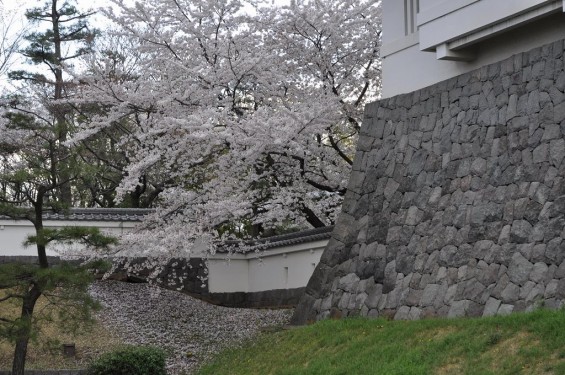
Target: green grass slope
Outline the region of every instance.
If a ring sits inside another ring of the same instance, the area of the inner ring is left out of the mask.
[[[532,313],[513,314],[509,316],[475,319],[432,319],[410,322],[361,319],[327,320],[309,326],[263,334],[258,340],[220,354],[213,362],[200,370],[199,375],[215,374],[246,375],[255,374],[260,375],[341,374],[345,375],[366,374],[400,375],[419,374],[565,374],[565,311],[538,310]]]

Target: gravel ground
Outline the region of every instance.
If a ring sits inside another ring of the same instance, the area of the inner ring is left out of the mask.
[[[213,354],[229,346],[233,346],[257,334],[263,328],[288,324],[292,310],[279,310],[228,308],[209,304],[181,293],[167,290],[145,284],[137,284],[113,281],[95,282],[91,287],[91,294],[104,305],[98,317],[103,324],[112,330],[125,342],[129,344],[158,346],[170,353],[167,363],[169,373],[173,375],[190,374]]]

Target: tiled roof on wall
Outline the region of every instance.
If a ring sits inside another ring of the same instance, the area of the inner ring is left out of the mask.
[[[328,227],[317,228],[296,232],[253,240],[243,242],[239,241],[226,241],[223,243],[229,246],[238,247],[244,244],[248,249],[245,251],[261,250],[265,250],[277,247],[293,245],[320,240],[329,239],[333,230],[334,226],[326,226]],[[225,252],[229,250],[226,248],[220,248],[218,252]]]
[[[144,216],[152,212],[152,209],[122,208],[73,208],[69,210],[57,212],[47,211],[43,214],[43,220],[58,220],[81,221],[141,221]],[[10,219],[6,216],[0,215],[0,219]]]

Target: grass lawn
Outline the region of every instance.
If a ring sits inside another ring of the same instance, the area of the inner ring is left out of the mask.
[[[89,332],[80,332],[75,336],[68,334],[61,334],[57,328],[57,321],[41,323],[41,333],[37,342],[30,342],[27,355],[26,369],[70,369],[85,368],[91,359],[98,357],[101,353],[108,352],[121,346],[121,341],[96,322]],[[13,344],[0,337],[0,370],[7,370],[11,369],[14,348]],[[0,306],[2,316],[19,316],[19,306],[4,302]],[[76,347],[76,357],[70,358],[64,358],[62,351],[62,343],[74,343]],[[40,311],[50,308],[45,298],[41,296],[35,310]],[[4,294],[0,290],[0,297]]]
[[[322,321],[309,326],[263,334],[260,338],[244,346],[221,353],[214,362],[201,369],[199,375],[242,374],[281,375],[318,374],[322,375],[337,374],[349,375],[362,374],[404,375],[415,374],[565,374],[565,311],[552,311],[540,310],[532,313],[479,319],[433,319],[411,322],[401,321],[369,320],[360,318]]]
[[[565,310],[555,311],[539,310],[533,313],[478,319],[431,319],[412,322],[401,321],[373,320],[360,318],[322,321],[312,325],[287,330],[275,329],[241,346],[222,353],[211,363],[202,368],[198,374],[263,375],[337,374],[350,375],[465,374],[548,374],[565,375]],[[97,323],[90,332],[83,332],[75,337],[58,334],[55,322],[42,325],[41,341],[30,345],[26,367],[30,369],[85,368],[90,361],[101,354],[121,347],[121,341]],[[12,360],[13,346],[0,338],[0,369],[10,369]],[[63,358],[61,345],[48,345],[51,340],[76,343],[77,353],[76,358]],[[3,314],[18,314],[18,307],[4,303],[0,305]],[[46,300],[40,299],[38,309],[49,309]]]

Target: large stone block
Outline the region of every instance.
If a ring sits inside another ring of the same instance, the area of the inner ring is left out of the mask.
[[[545,254],[547,259],[553,264],[560,264],[565,258],[565,244],[561,237],[557,237],[548,242]]]
[[[512,225],[510,233],[510,241],[516,243],[523,243],[527,242],[532,232],[533,227],[528,221],[524,220],[515,220]]]
[[[509,277],[512,282],[518,285],[523,285],[527,281],[528,281],[534,265],[527,260],[523,255],[518,252],[513,255],[507,272]]]
[[[485,305],[484,311],[483,312],[483,316],[493,316],[497,314],[500,306],[501,305],[501,301],[494,298],[489,298],[489,299]]]
[[[458,247],[451,245],[447,245],[441,249],[439,256],[439,264],[444,266],[459,267],[464,265],[467,263],[470,254],[460,250]]]
[[[502,301],[508,303],[515,302],[519,299],[520,291],[520,290],[519,286],[511,282],[506,285],[506,287],[502,290],[501,295]]]
[[[463,300],[459,301],[455,301],[452,303],[447,315],[449,318],[453,318],[462,317],[466,316],[469,308],[470,304],[471,301],[467,300]]]

